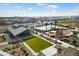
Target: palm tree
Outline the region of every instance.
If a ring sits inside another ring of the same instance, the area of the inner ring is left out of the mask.
[[[57,20],[56,19],[54,23],[55,27],[56,29],[57,24]]]
[[[33,27],[32,25],[33,35],[34,33],[34,25],[36,21],[36,19],[35,18],[31,18],[32,20]]]
[[[43,27],[43,21],[41,21],[42,25]],[[42,27],[41,34],[43,30],[43,29]],[[43,35],[43,34],[42,33],[42,35]]]
[[[47,31],[47,27],[48,23],[45,23],[46,29],[46,33]]]
[[[33,35],[34,33],[34,25],[35,21],[32,22],[33,26]]]
[[[52,25],[53,23],[51,21],[50,26],[51,24],[51,28],[52,30]]]

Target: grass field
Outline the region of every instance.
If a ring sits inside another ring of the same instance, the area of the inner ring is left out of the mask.
[[[41,51],[42,50],[51,46],[52,44],[36,36],[34,36],[25,40],[25,43],[29,45],[36,53]]]
[[[73,21],[69,21],[67,22],[61,22],[57,24],[59,25],[66,26],[66,25],[70,27],[74,27],[78,25],[78,23]]]

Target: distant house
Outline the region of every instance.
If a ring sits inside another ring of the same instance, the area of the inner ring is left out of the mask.
[[[20,40],[21,40],[30,36],[31,36],[31,31],[29,29],[22,25],[17,24],[13,24],[15,25],[8,27],[8,30],[10,30],[5,33],[5,37],[8,42],[14,42]]]

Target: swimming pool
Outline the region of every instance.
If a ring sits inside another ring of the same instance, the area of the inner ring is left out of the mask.
[[[37,27],[34,28],[37,29],[35,30],[46,31],[46,26],[44,24],[43,26]],[[47,25],[47,30],[51,30],[51,25]],[[53,28],[56,26],[52,25],[52,29]]]

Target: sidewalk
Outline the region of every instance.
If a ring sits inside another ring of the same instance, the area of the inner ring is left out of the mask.
[[[0,51],[0,56],[13,56],[11,54],[4,52],[1,50]]]
[[[8,42],[3,42],[5,43],[1,43],[0,45],[8,44]]]

